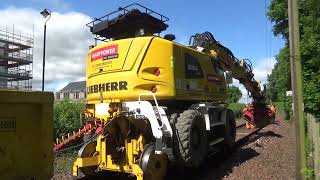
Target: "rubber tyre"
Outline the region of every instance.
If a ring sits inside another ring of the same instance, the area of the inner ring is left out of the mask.
[[[176,130],[177,141],[176,145],[177,147],[175,153],[181,163],[186,166],[191,167],[198,167],[203,161],[206,155],[207,150],[208,146],[207,139],[207,135],[205,125],[205,121],[203,115],[199,111],[195,110],[187,110],[180,114],[178,118],[177,117],[177,122],[175,126]]]
[[[224,136],[224,143],[227,147],[231,147],[235,144],[236,134],[236,123],[234,114],[232,110],[228,109],[227,108],[226,121]]]
[[[170,163],[176,163],[177,161],[177,159],[174,152],[174,147],[176,143],[177,145],[177,139],[175,133],[176,131],[175,126],[177,119],[177,118],[179,114],[177,113],[172,113],[174,114],[170,115],[169,120],[173,133],[173,138],[171,139],[172,141],[167,144],[170,144],[171,151],[165,151],[165,152],[167,155],[168,159]]]

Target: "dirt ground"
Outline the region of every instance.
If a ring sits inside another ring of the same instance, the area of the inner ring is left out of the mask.
[[[204,164],[197,169],[185,168],[169,167],[168,174],[166,179],[173,180],[184,180],[188,179],[211,180],[219,179],[230,180],[262,180],[279,179],[283,180],[291,179],[295,179],[295,141],[293,133],[293,126],[290,122],[284,121],[279,117],[277,117],[277,124],[270,125],[264,128],[257,133],[251,136],[249,140],[241,145],[237,148],[232,150],[218,153],[208,158]],[[68,156],[68,158],[56,158],[55,169],[55,176],[52,178],[56,180],[68,179],[72,179],[71,175],[73,156]],[[93,179],[125,179],[127,178],[117,175],[111,175],[101,174]],[[71,169],[68,171],[65,169]]]

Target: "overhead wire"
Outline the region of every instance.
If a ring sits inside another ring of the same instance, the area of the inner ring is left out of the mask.
[[[267,22],[268,24],[267,19],[267,0],[264,0],[264,6],[265,14],[264,12],[265,18],[265,57],[268,57],[268,26]],[[268,63],[266,63],[265,65],[266,67]]]
[[[268,70],[271,69],[272,69],[272,35],[272,24],[268,19],[268,2],[270,1],[266,0],[264,1],[265,15],[265,48],[266,58],[266,62],[265,66],[267,74],[267,78],[269,75]],[[271,96],[269,96],[269,100],[271,103]],[[266,83],[268,83],[267,81]]]

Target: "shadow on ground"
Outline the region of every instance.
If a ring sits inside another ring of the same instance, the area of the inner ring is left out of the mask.
[[[275,133],[272,131],[269,131],[265,132],[261,132],[257,133],[254,137],[250,138],[245,144],[249,144],[258,140],[259,138],[264,137],[271,137],[282,138],[283,136],[279,134]]]
[[[262,137],[273,137],[282,138],[282,135],[275,133],[271,131],[264,132],[258,133],[247,141],[236,147],[238,148],[226,150],[222,152],[218,152],[206,159],[205,163],[198,168],[184,168],[173,166],[169,166],[166,180],[193,180],[197,179],[204,180],[221,179],[231,173],[233,168],[238,166],[242,163],[260,155],[257,151],[249,147],[248,148],[244,148],[245,145],[256,141]],[[128,175],[126,175],[119,173],[104,173],[102,172],[95,176],[91,177],[79,178],[82,180],[93,180],[91,179],[98,180],[107,179],[111,180],[115,179],[120,180],[128,180]],[[135,179],[134,177],[130,177],[129,179]]]
[[[260,154],[251,148],[241,148],[236,150],[236,152],[229,151],[221,152],[213,155],[207,159],[205,163],[198,168],[173,168],[169,170],[168,174],[167,179],[171,180],[200,179],[220,179],[225,176],[232,172],[232,168],[241,164],[241,163],[259,155]],[[234,156],[235,152],[238,155]]]

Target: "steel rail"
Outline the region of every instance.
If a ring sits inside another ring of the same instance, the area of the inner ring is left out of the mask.
[[[261,127],[263,128],[258,128],[253,130],[250,132],[248,132],[248,134],[242,137],[236,141],[234,146],[233,146],[234,148],[238,147],[244,143],[248,140],[249,140],[249,138],[253,135],[257,133],[262,129],[265,127]],[[242,124],[241,124],[236,127],[237,129],[241,128],[245,126],[245,123],[244,123]]]

